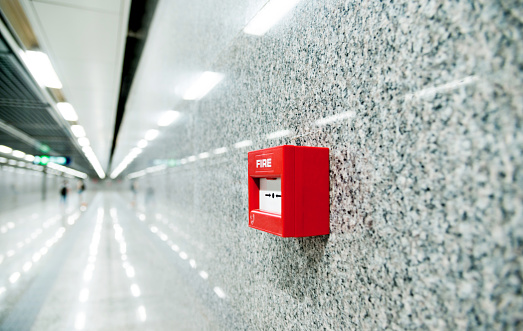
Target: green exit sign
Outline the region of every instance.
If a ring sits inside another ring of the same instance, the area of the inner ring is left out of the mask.
[[[35,164],[42,165],[46,165],[50,162],[61,165],[67,165],[71,162],[71,158],[70,157],[60,156],[49,156],[43,155],[41,156],[35,156],[35,158],[33,162]]]

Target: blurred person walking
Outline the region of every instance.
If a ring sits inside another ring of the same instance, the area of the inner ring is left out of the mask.
[[[68,182],[66,181],[64,181],[60,190],[60,194],[61,198],[60,199],[61,205],[65,206],[67,204],[68,186],[67,187]]]
[[[84,193],[86,188],[85,184],[83,180],[79,180],[77,183],[77,189],[79,197],[79,201],[81,206],[85,206],[87,204],[85,203],[84,202]]]

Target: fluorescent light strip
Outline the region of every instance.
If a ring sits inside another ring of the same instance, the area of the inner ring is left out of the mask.
[[[67,121],[77,121],[78,119],[77,113],[75,111],[73,107],[70,103],[64,102],[59,102],[58,104],[57,102],[57,107],[61,114],[63,118]]]
[[[14,150],[13,152],[12,150],[12,155],[15,157],[20,158],[24,158],[26,154],[23,152],[18,150]]]
[[[79,138],[81,137],[85,137],[86,135],[84,128],[80,125],[72,125],[71,128],[71,130],[75,136]]]
[[[93,167],[100,179],[104,179],[106,175],[105,174],[102,167],[92,149],[90,146],[84,146],[82,150],[89,161]]]
[[[0,153],[9,154],[11,154],[13,150],[11,150],[13,149],[4,145],[0,145]]]
[[[245,33],[258,36],[262,36],[272,27],[278,22],[289,12],[295,7],[300,0],[271,0],[263,7],[247,25],[244,29]]]
[[[37,51],[28,51],[24,52],[20,52],[20,56],[35,79],[40,85],[45,86],[51,88],[61,89],[62,85],[48,57],[45,53]]]
[[[188,100],[198,100],[202,98],[209,92],[223,79],[224,75],[220,73],[206,71],[200,75],[200,76],[191,86],[186,92],[183,97],[183,99]]]
[[[77,177],[82,178],[84,179],[88,177],[85,173],[75,170],[71,168],[65,167],[51,162],[46,165],[49,167],[49,168],[57,170],[71,175]]]

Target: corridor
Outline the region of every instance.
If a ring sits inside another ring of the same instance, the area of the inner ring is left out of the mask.
[[[112,192],[102,192],[89,195],[88,207],[83,211],[70,200],[68,208],[38,203],[0,214],[0,262],[0,330],[208,330],[217,329],[212,314],[200,301],[201,295],[214,296],[215,301],[225,300],[226,296],[204,264],[200,264],[197,257],[198,248],[194,247],[190,237],[177,230],[176,217],[154,209],[145,209],[143,205],[134,207],[128,196]]]

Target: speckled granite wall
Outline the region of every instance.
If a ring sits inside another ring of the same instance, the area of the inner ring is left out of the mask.
[[[240,34],[207,66],[226,75],[225,80],[201,101],[180,103],[175,108],[184,112],[184,119],[159,138],[162,148],[150,152],[150,157],[180,159],[210,151],[212,156],[139,179],[140,187],[155,186],[158,210],[171,214],[169,221],[180,230],[177,240],[205,267],[226,294],[226,298],[212,307],[223,320],[222,329],[290,330],[459,329],[521,329],[523,325],[522,269],[523,217],[522,129],[523,107],[523,9],[518,1],[372,1],[364,2],[303,0],[289,17],[262,38]],[[285,144],[330,147],[331,235],[300,239],[284,239],[248,228],[247,181],[247,151]],[[267,133],[289,129],[291,136],[267,140]],[[248,147],[236,150],[232,144],[249,138],[254,143]],[[213,156],[213,149],[226,146],[229,152]]]

